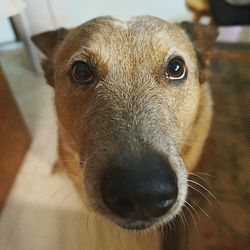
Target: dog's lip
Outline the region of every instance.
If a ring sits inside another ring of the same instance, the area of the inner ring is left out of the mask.
[[[148,228],[153,225],[151,224],[153,223],[151,223],[140,221],[136,222],[129,222],[117,223],[118,225],[119,226],[125,229],[130,230],[138,230],[138,231],[147,229]]]

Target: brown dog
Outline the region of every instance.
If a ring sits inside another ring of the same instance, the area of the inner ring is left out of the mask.
[[[59,126],[59,158],[58,165],[63,166],[74,183],[83,201],[85,212],[91,211],[98,215],[92,223],[92,230],[83,249],[160,249],[161,236],[158,227],[167,223],[180,213],[186,199],[188,186],[187,182],[188,174],[196,166],[209,130],[212,114],[212,102],[209,87],[206,81],[206,70],[210,52],[217,33],[211,28],[184,23],[173,25],[155,17],[141,16],[125,22],[111,17],[99,17],[71,30],[61,29],[36,35],[32,38],[35,44],[46,56],[43,66],[48,83],[55,88],[55,101]],[[129,232],[143,230],[143,235]]]

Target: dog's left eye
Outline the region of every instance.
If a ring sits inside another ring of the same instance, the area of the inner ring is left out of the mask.
[[[71,74],[72,78],[76,83],[81,84],[86,84],[91,83],[94,77],[94,73],[93,70],[88,63],[82,61],[78,61],[74,63],[71,70]]]
[[[166,67],[165,70],[166,77],[170,80],[174,80],[173,81],[177,80],[182,80],[186,78],[186,68],[185,63],[182,58],[178,57],[174,57],[176,58],[173,58],[168,62]]]

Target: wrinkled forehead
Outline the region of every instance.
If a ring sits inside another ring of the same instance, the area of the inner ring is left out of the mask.
[[[67,36],[61,47],[59,48],[58,55],[60,62],[69,60],[71,58],[79,58],[83,57],[87,54],[91,54],[93,56],[97,56],[107,63],[117,63],[128,60],[138,61],[141,63],[145,60],[153,60],[157,58],[162,60],[170,54],[175,54],[184,57],[194,57],[194,52],[193,47],[186,34],[179,26],[165,22],[165,21],[154,17],[144,16],[130,19],[125,21],[110,17],[103,17],[94,19],[72,30]]]

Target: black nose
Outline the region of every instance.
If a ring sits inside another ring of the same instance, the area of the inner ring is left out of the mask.
[[[127,218],[135,220],[146,220],[150,218],[158,217],[166,213],[172,207],[176,200],[178,191],[176,176],[169,163],[160,156],[156,155],[151,155],[135,160],[127,159],[123,159],[116,162],[117,166],[112,167],[104,174],[102,183],[103,199],[107,206],[117,215],[123,218]]]

